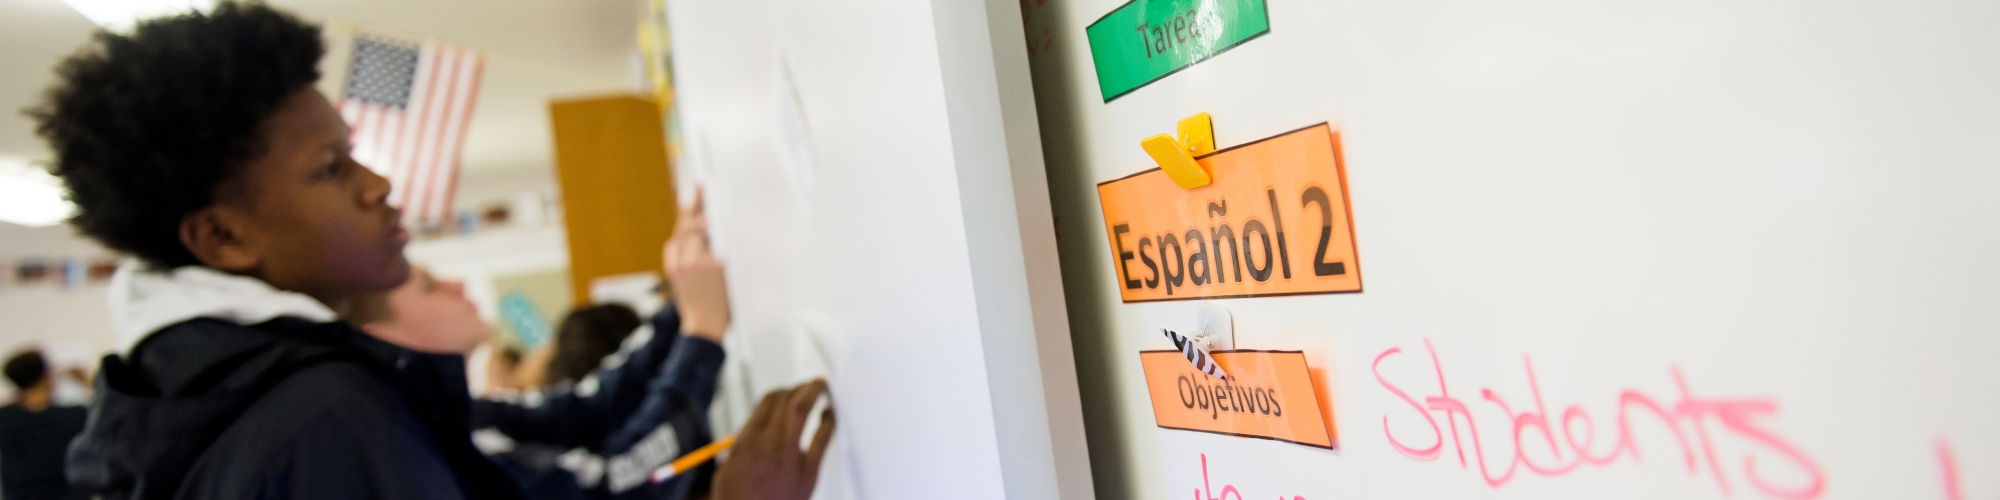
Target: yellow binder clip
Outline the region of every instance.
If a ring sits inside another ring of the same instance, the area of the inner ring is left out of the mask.
[[[1178,127],[1179,140],[1165,134],[1159,134],[1142,140],[1142,147],[1177,185],[1185,189],[1192,189],[1208,185],[1212,182],[1211,174],[1195,160],[1194,156],[1215,151],[1211,118],[1205,113],[1198,113],[1179,122]]]
[[[1193,115],[1180,121],[1177,128],[1181,143],[1185,146],[1189,153],[1195,156],[1205,155],[1216,150],[1211,118],[1206,112]]]

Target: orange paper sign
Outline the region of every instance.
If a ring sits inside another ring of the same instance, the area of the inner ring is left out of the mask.
[[[1158,168],[1099,184],[1098,189],[1123,302],[1354,292],[1362,289],[1350,215],[1338,133],[1325,123],[1207,154],[1197,159],[1214,177],[1211,185],[1183,190]]]
[[[1324,414],[1303,354],[1298,351],[1238,351],[1215,351],[1210,355],[1233,379],[1222,380],[1200,372],[1178,351],[1145,351],[1140,354],[1157,423],[1160,427],[1275,440],[1323,448],[1333,448],[1336,436]]]

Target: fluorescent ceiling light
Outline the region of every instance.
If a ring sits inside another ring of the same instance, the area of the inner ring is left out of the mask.
[[[60,181],[40,168],[34,167],[23,161],[0,158],[0,221],[33,227],[51,226],[60,223],[74,213],[74,206],[64,198]]]
[[[63,0],[72,8],[96,24],[108,30],[117,31],[128,31],[140,20],[169,15],[181,14],[193,10],[207,11],[215,5],[215,0]]]

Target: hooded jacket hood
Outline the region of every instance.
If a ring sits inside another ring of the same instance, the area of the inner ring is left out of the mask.
[[[134,260],[128,260],[117,270],[109,284],[108,297],[114,332],[123,352],[127,353],[150,334],[172,325],[198,318],[211,318],[241,325],[253,325],[283,316],[290,316],[317,322],[329,322],[336,319],[336,313],[314,298],[298,293],[279,290],[258,279],[233,275],[202,266],[186,266],[164,271]]]
[[[99,373],[96,397],[86,428],[71,445],[65,471],[73,484],[111,499],[251,498],[416,500],[450,498],[515,499],[522,496],[504,472],[479,453],[469,440],[470,404],[462,356],[419,353],[376,339],[337,319],[332,311],[308,296],[278,290],[260,281],[193,266],[160,272],[129,264],[117,275],[111,294],[115,327],[130,345],[124,354],[107,356]]]
[[[304,295],[277,290],[261,281],[193,265],[163,272],[127,262],[114,277],[109,294],[114,327],[126,355],[105,357],[97,379],[92,411],[84,432],[73,441],[66,465],[71,482],[89,490],[111,493],[110,498],[170,498],[190,467],[225,428],[266,389],[294,371],[322,360],[366,357],[342,341],[356,333],[334,320],[335,314],[318,301]]]

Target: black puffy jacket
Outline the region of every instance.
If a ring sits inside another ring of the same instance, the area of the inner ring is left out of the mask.
[[[343,323],[321,323],[281,316],[249,327],[215,319],[193,319],[161,329],[133,348],[130,358],[105,357],[86,430],[71,445],[66,470],[72,483],[110,499],[521,499],[515,485],[470,443],[468,394],[462,357],[420,354],[375,339]]]

